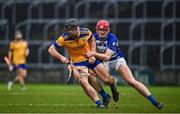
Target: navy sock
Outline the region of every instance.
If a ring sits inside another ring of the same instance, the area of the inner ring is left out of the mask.
[[[100,96],[101,95],[104,100],[107,100],[108,99],[108,95],[107,94],[104,90],[105,89],[101,89],[99,92]]]
[[[98,105],[102,105],[103,104],[101,100],[97,100],[95,103]]]
[[[146,98],[154,105],[158,104],[158,101],[151,95],[150,95]]]

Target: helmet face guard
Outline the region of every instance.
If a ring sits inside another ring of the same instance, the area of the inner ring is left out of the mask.
[[[66,20],[64,27],[67,32],[69,29],[71,29],[75,28],[79,26],[79,22],[78,19],[73,18],[69,18],[71,19]]]

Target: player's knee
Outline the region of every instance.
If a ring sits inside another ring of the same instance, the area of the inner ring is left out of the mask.
[[[26,71],[20,71],[18,75],[21,77],[26,77],[27,73]]]
[[[23,78],[26,77],[26,74],[22,72],[21,72],[18,74],[19,78]]]
[[[83,85],[87,84],[87,80],[83,78],[78,78],[79,81],[81,85]]]
[[[97,77],[95,73],[93,72],[89,72],[90,74],[90,76]]]
[[[24,76],[18,76],[18,80],[24,80]]]
[[[26,76],[26,74],[22,74],[21,76],[20,74],[20,77],[25,78]]]
[[[108,85],[110,85],[114,84],[114,79],[111,75],[110,77],[104,79],[104,83]]]
[[[97,81],[96,77],[92,76],[89,76],[88,79],[89,83],[93,83]]]

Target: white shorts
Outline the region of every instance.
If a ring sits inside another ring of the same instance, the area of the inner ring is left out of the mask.
[[[108,61],[104,61],[104,63],[103,63],[109,72],[109,69],[113,69],[117,70],[121,65],[126,64],[126,60],[123,58],[119,58],[119,59]]]

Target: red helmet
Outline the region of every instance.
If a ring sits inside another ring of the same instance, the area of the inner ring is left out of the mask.
[[[109,29],[109,25],[110,26],[108,21],[104,20],[99,20],[101,21],[98,21],[96,25],[96,29]]]

